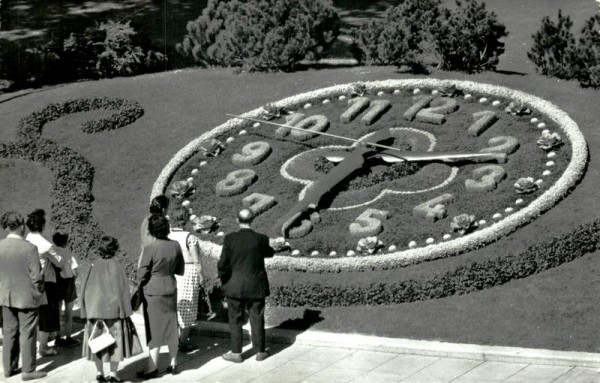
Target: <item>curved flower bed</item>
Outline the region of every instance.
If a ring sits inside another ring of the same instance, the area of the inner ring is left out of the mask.
[[[313,258],[276,257],[268,262],[268,268],[282,270],[296,270],[314,272],[336,272],[342,270],[361,270],[400,267],[425,260],[429,260],[448,256],[479,247],[511,232],[534,219],[559,201],[576,183],[584,173],[587,157],[587,147],[583,136],[576,124],[568,115],[549,102],[525,93],[503,87],[466,81],[427,79],[410,79],[406,80],[391,80],[363,83],[367,91],[425,88],[457,87],[466,92],[476,92],[491,97],[504,97],[529,106],[561,126],[571,145],[571,161],[559,179],[540,196],[527,206],[491,224],[468,235],[424,247],[392,252],[370,257],[348,257],[331,259]],[[200,145],[206,140],[239,128],[245,124],[244,120],[232,119],[199,137],[180,150],[164,168],[153,186],[151,197],[163,193],[177,169],[199,150]],[[322,89],[293,96],[272,104],[279,108],[287,108],[320,99],[351,93],[357,84],[345,84]],[[213,256],[218,256],[218,245],[208,242],[203,242],[204,250]],[[265,112],[263,107],[244,114],[244,117],[256,118]],[[487,102],[487,98],[483,97],[478,102]]]
[[[69,245],[76,255],[82,259],[89,258],[92,249],[97,248],[97,242],[104,234],[92,217],[94,168],[82,155],[69,148],[58,145],[55,141],[41,138],[43,127],[48,123],[69,114],[100,109],[117,109],[116,113],[109,117],[87,122],[81,126],[84,132],[91,133],[121,128],[132,123],[143,115],[144,111],[138,103],[120,99],[95,98],[91,99],[80,99],[58,104],[52,104],[22,119],[19,123],[16,142],[8,143],[0,143],[0,158],[18,159],[40,163],[51,170],[53,176],[51,196],[52,202],[51,221],[56,228],[68,232],[70,238]],[[132,270],[134,264],[129,264],[127,269]]]

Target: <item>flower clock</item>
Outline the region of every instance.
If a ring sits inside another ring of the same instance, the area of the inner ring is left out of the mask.
[[[486,244],[512,232],[555,205],[583,176],[587,155],[586,143],[576,124],[557,107],[532,95],[502,87],[465,81],[410,79],[340,85],[294,96],[228,119],[225,123],[203,134],[180,151],[163,170],[154,186],[153,195],[172,190],[180,203],[192,210],[193,218],[209,215],[219,222],[219,229],[201,234],[206,251],[216,257],[223,234],[236,229],[236,212],[244,206],[256,214],[254,227],[280,243],[278,256],[268,263],[271,268],[295,270],[314,270],[396,267],[460,253]],[[366,239],[374,237],[378,246],[368,246]]]

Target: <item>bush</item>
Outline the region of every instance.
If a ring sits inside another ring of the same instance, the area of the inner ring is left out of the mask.
[[[354,40],[351,48],[354,56],[359,62],[369,65],[407,65],[414,71],[420,71],[424,69],[426,60],[433,53],[431,26],[438,22],[440,15],[440,0],[404,0],[398,6],[389,8],[385,13],[384,20],[372,19],[359,28],[353,28],[350,33]]]
[[[486,11],[485,3],[479,4],[474,0],[456,1],[457,8],[453,10],[444,10],[443,15],[440,19],[440,23],[432,29],[436,43],[436,48],[441,60],[439,64],[440,69],[462,71],[470,73],[496,69],[499,61],[499,57],[504,51],[504,44],[500,40],[508,35],[505,26],[498,21],[495,13]]]
[[[65,40],[63,45],[66,61],[71,67],[77,78],[100,78],[131,75],[159,70],[166,62],[166,56],[161,53],[153,51],[144,51],[141,47],[134,44],[133,38],[136,34],[135,30],[131,27],[129,22],[124,23],[109,21],[87,29],[81,34],[71,34],[69,38]]]
[[[121,99],[95,98],[91,99],[80,99],[58,104],[52,104],[22,119],[19,124],[16,143],[0,143],[0,158],[11,158],[37,162],[51,170],[53,177],[51,195],[52,202],[50,219],[56,229],[68,232],[70,239],[69,246],[76,256],[83,260],[93,257],[103,232],[93,218],[92,213],[94,168],[83,156],[69,148],[62,147],[52,140],[42,138],[42,129],[48,123],[69,114],[100,109],[117,109],[116,113],[109,117],[85,123],[82,128],[85,133],[94,133],[107,130],[117,129],[132,123],[143,115],[144,111],[138,103]],[[126,267],[129,273],[135,272],[133,261],[126,261]],[[121,257],[125,254],[121,251]]]
[[[586,23],[582,30],[582,35],[579,40],[578,53],[575,57],[575,61],[574,65],[577,69],[577,77],[582,87],[587,87],[600,88],[600,15],[593,15]]]
[[[468,293],[497,286],[515,279],[524,278],[557,266],[598,250],[600,241],[600,219],[591,222],[581,225],[569,233],[532,246],[520,253],[502,255],[495,259],[472,263],[441,274],[437,274],[421,278],[387,283],[381,282],[374,282],[367,285],[299,282],[294,282],[278,285],[272,283],[269,304],[295,307],[300,306],[323,307],[386,304],[394,304],[441,298]]]
[[[238,0],[224,1],[210,0],[199,19],[187,23],[187,33],[182,43],[176,46],[181,55],[192,58],[196,64],[207,66],[239,67],[249,71],[291,71],[305,58],[318,59],[323,50],[330,46],[339,33],[339,18],[330,0],[309,0],[300,2],[292,0],[252,0],[243,2]]]
[[[537,72],[543,75],[566,79],[574,78],[576,74],[576,70],[573,64],[577,54],[575,40],[571,30],[573,23],[569,16],[564,17],[559,9],[557,22],[555,23],[548,17],[544,17],[540,28],[533,36],[533,44],[531,49],[527,54],[528,58],[535,64]]]
[[[504,25],[500,24],[494,12],[487,12],[484,4],[479,4],[474,0],[458,1],[456,10],[441,9],[439,0],[403,0],[399,5],[387,10],[383,21],[376,19],[371,20],[358,29],[354,28],[351,32],[354,42],[352,47],[353,55],[359,62],[371,65],[387,65],[408,66],[414,71],[423,71],[427,65],[436,63],[440,69],[470,72],[478,72],[484,70],[495,69],[498,63],[498,56],[504,52],[504,44],[499,40],[508,34]]]

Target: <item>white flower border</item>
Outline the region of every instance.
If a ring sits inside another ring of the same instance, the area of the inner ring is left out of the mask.
[[[550,188],[524,208],[484,228],[467,235],[443,242],[422,247],[365,257],[346,257],[330,259],[277,256],[267,261],[267,269],[294,270],[314,272],[376,269],[405,266],[423,261],[446,257],[463,251],[480,247],[510,233],[519,227],[531,221],[556,204],[583,175],[587,161],[588,151],[584,136],[574,121],[563,111],[553,104],[536,96],[501,86],[460,80],[420,79],[400,79],[368,82],[362,82],[370,90],[386,90],[424,88],[435,88],[454,85],[462,90],[511,99],[528,105],[560,125],[572,145],[571,161],[562,175]],[[245,121],[233,118],[196,138],[178,152],[163,169],[152,188],[151,197],[164,193],[169,182],[179,167],[197,152],[201,143],[207,139],[233,130],[242,126]],[[279,107],[292,107],[316,99],[350,93],[356,83],[347,83],[300,94],[272,103]],[[210,241],[201,241],[202,251],[207,255],[214,258],[219,258],[221,246]],[[242,115],[246,117],[259,118],[264,109],[260,107]]]

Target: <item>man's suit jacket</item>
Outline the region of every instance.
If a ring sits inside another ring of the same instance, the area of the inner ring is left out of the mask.
[[[169,240],[157,240],[144,247],[142,252],[140,264],[137,275],[139,284],[143,287],[144,294],[161,296],[164,295],[171,295],[176,293],[176,281],[174,275],[183,275],[185,266],[181,248],[178,242]]]
[[[44,281],[37,248],[22,238],[10,235],[7,238],[0,240],[0,306],[5,306],[20,309],[27,309],[36,308],[47,302],[43,284]]]
[[[274,256],[274,251],[269,245],[269,238],[265,235],[257,233],[250,229],[243,228],[238,231],[229,234],[225,237],[221,255],[218,264],[218,273],[226,296],[239,299],[244,298],[263,298],[270,295],[269,284],[265,267],[264,258]]]

